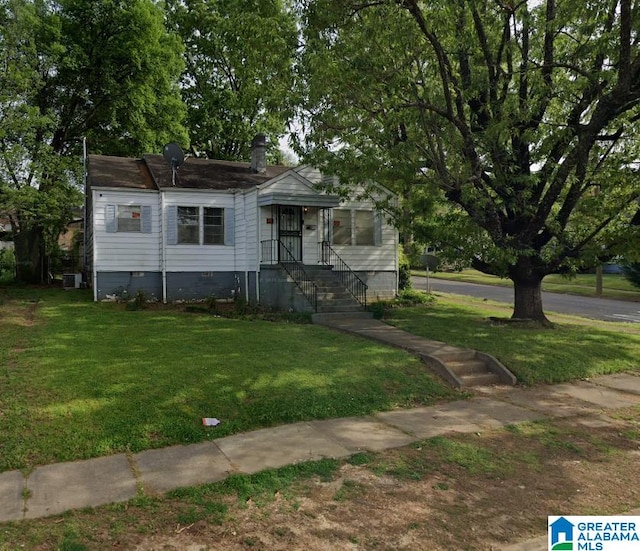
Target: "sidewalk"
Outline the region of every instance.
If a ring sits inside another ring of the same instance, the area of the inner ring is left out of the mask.
[[[27,475],[14,471],[0,473],[0,522],[30,519],[59,514],[68,510],[125,501],[141,493],[152,495],[183,487],[219,481],[234,473],[252,474],[262,470],[328,457],[343,458],[362,451],[379,451],[407,445],[419,440],[453,432],[470,433],[538,419],[573,416],[576,423],[594,427],[608,425],[607,411],[640,403],[640,375],[615,374],[569,384],[529,388],[507,387],[491,387],[474,398],[435,406],[385,412],[369,416],[296,423],[234,435],[203,443],[145,451],[137,454],[122,454],[87,460],[42,466]],[[511,546],[512,551],[535,551],[546,548],[546,539]]]

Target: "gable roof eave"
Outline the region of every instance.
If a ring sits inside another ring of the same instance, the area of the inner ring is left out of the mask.
[[[282,205],[295,206],[302,206],[324,208],[331,208],[339,206],[341,198],[333,195],[318,191],[313,183],[300,174],[295,169],[291,169],[258,186],[258,206]],[[278,190],[278,185],[288,181],[299,189]]]

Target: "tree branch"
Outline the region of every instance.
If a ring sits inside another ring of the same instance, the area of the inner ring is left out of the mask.
[[[452,85],[458,88],[458,84],[455,78],[449,61],[444,48],[435,34],[430,31],[419,6],[417,0],[396,0],[399,5],[408,11],[417,24],[420,30],[431,45],[437,58],[439,71],[442,83],[443,92],[447,109],[451,116],[454,117],[454,104],[449,86]]]
[[[630,68],[631,62],[631,41],[632,25],[631,0],[620,0],[620,41],[619,64],[618,72],[619,78],[619,86],[623,89],[627,90],[630,84],[631,74]]]

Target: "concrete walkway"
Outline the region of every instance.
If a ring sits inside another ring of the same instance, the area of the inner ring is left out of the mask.
[[[423,361],[435,373],[455,388],[462,390],[497,384],[515,385],[517,381],[515,376],[493,356],[471,349],[456,347],[443,342],[427,339],[413,334],[375,319],[365,314],[355,315],[316,314],[312,317],[314,323],[327,326],[333,329],[354,334],[408,351]]]
[[[150,495],[163,493],[172,489],[219,481],[234,473],[252,474],[259,471],[322,458],[343,458],[362,451],[379,451],[407,445],[419,440],[444,434],[478,432],[507,425],[546,418],[573,416],[576,422],[592,427],[609,425],[607,411],[640,404],[640,375],[616,374],[570,384],[529,388],[507,387],[490,387],[475,398],[434,406],[378,413],[371,416],[304,422],[254,431],[187,446],[176,446],[133,454],[122,454],[87,460],[41,466],[26,475],[19,471],[0,472],[0,522],[30,519],[59,514],[68,510],[126,501],[141,493]],[[546,549],[546,538],[521,544],[508,549],[534,551]],[[442,343],[431,344],[422,342],[424,346],[448,346]]]

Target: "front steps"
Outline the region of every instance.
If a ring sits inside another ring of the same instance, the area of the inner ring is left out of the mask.
[[[418,357],[438,375],[454,387],[461,390],[476,389],[497,385],[505,385],[512,386],[516,384],[516,377],[495,358],[485,353],[470,349],[461,349],[442,342],[426,339],[373,319],[371,315],[367,316],[320,314],[316,314],[313,318],[314,323],[325,325],[332,328],[366,337],[407,351]]]
[[[515,377],[493,356],[470,349],[456,349],[454,350],[436,350],[430,354],[433,360],[441,364],[441,368],[445,370],[448,374],[447,378],[459,389],[489,386],[505,384],[513,386],[516,382]]]
[[[317,289],[317,313],[324,314],[349,314],[363,312],[364,308],[344,286],[341,282],[338,275],[332,271],[331,266],[311,266],[305,265],[304,268],[309,278],[315,282]]]

